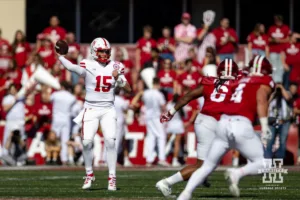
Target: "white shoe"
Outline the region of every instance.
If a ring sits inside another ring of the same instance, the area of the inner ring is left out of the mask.
[[[225,180],[227,180],[227,181],[229,185],[229,190],[231,194],[235,197],[239,197],[240,195],[240,191],[238,185],[238,180],[235,175],[234,172],[235,171],[231,169],[227,169],[229,170],[226,170],[224,174]]]
[[[108,182],[108,190],[111,191],[116,191],[117,190],[116,181],[116,176],[109,175]]]
[[[164,161],[158,161],[158,163],[157,164],[163,167],[170,167],[170,164],[168,162]]]
[[[82,187],[82,189],[87,189],[91,188],[92,184],[92,182],[96,181],[95,180],[95,176],[93,175],[88,175],[85,177],[82,178],[85,179],[84,183]]]
[[[172,163],[172,167],[180,167],[181,165],[181,164],[178,160],[177,158],[173,158]]]
[[[130,162],[129,158],[124,158],[124,167],[131,167],[134,165]]]
[[[167,179],[164,179],[160,180],[160,181],[156,183],[156,187],[165,197],[169,197],[170,196],[172,192],[172,188],[171,188],[166,180]]]
[[[191,193],[188,193],[184,191],[179,195],[180,196],[176,199],[179,200],[190,200],[192,197]]]

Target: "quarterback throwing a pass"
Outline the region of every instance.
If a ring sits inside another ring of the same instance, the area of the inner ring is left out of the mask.
[[[77,124],[81,125],[81,135],[83,147],[83,157],[84,155],[86,174],[85,181],[82,188],[85,189],[89,189],[95,179],[92,168],[93,156],[93,139],[98,130],[100,124],[104,138],[107,155],[107,162],[109,171],[108,186],[108,190],[116,190],[116,163],[117,159],[116,144],[116,132],[117,120],[116,111],[114,105],[114,91],[117,86],[122,87],[126,92],[130,92],[131,88],[123,74],[124,72],[124,67],[122,63],[109,60],[111,49],[110,43],[104,38],[95,38],[90,47],[90,52],[93,59],[89,60],[85,59],[80,62],[80,66],[73,64],[63,56],[58,54],[59,55],[59,59],[67,70],[74,72],[85,78],[85,86],[86,92],[84,108],[74,120]]]

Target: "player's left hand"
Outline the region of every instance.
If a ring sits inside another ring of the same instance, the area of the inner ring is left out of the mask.
[[[112,73],[112,77],[113,76],[115,80],[117,80],[119,75],[117,68],[116,71],[115,69]]]

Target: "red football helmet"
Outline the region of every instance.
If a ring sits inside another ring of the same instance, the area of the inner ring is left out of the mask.
[[[221,62],[218,66],[217,71],[218,77],[221,79],[236,79],[239,73],[239,70],[238,65],[231,59],[227,58]]]
[[[272,66],[270,62],[263,56],[256,55],[249,63],[249,65],[250,75],[259,76],[269,75],[272,74]]]

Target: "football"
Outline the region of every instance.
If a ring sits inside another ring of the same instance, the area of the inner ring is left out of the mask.
[[[62,55],[66,55],[68,52],[68,45],[65,41],[61,40],[60,40],[56,42],[55,48],[56,52]]]

